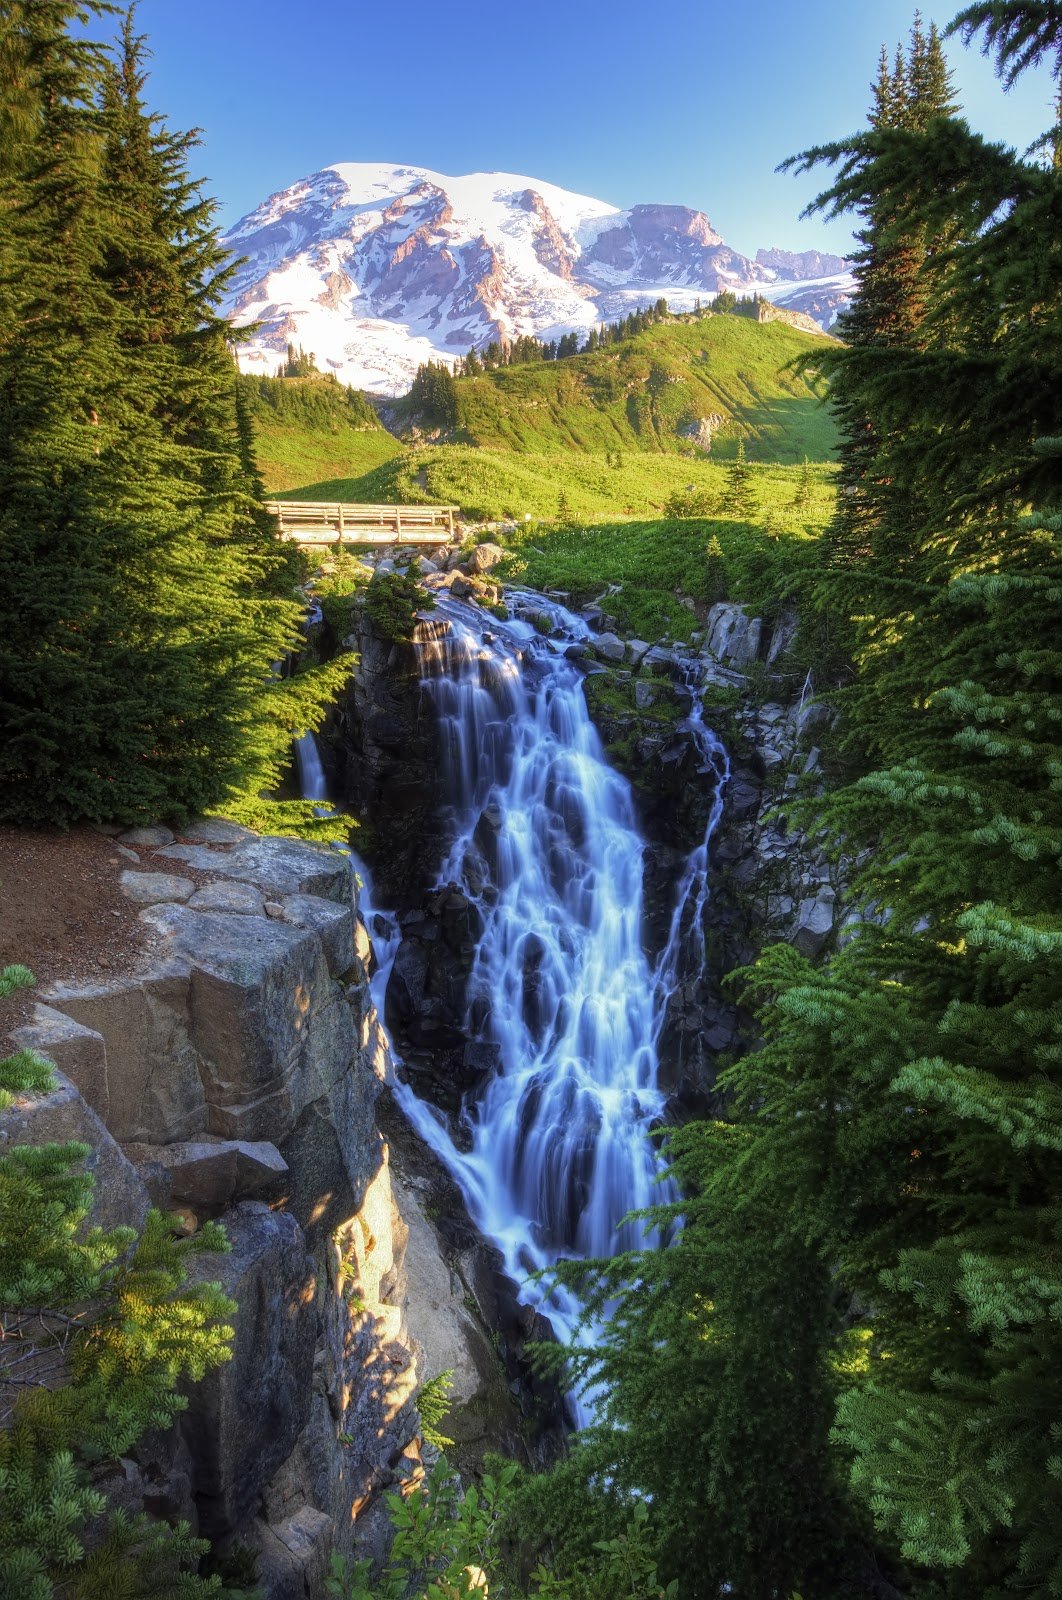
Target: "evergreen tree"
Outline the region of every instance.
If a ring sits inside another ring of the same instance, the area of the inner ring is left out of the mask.
[[[724,496],[724,508],[727,515],[737,520],[748,521],[755,515],[756,499],[752,481],[752,469],[746,458],[744,440],[739,438],[734,459],[727,470],[727,478]]]
[[[1062,1460],[1059,1447],[1062,1275],[1062,935],[1058,891],[1062,843],[1062,657],[1056,623],[1062,611],[1062,438],[1062,262],[1049,219],[1062,213],[1062,171],[985,142],[950,114],[914,118],[940,39],[917,29],[899,71],[883,68],[883,115],[907,118],[828,149],[842,166],[824,204],[874,219],[875,270],[895,250],[917,256],[917,304],[901,305],[881,283],[883,331],[830,354],[844,418],[870,418],[873,447],[847,469],[874,509],[865,544],[847,552],[865,612],[853,635],[858,680],[844,699],[858,776],[804,808],[804,821],[847,869],[846,935],[818,967],[783,945],[765,953],[740,981],[765,1041],[719,1079],[734,1125],[690,1126],[672,1141],[686,1230],[667,1248],[601,1267],[596,1305],[618,1304],[597,1351],[571,1358],[608,1379],[599,1423],[554,1479],[529,1491],[538,1528],[572,1549],[615,1528],[613,1493],[643,1492],[666,1521],[659,1550],[700,1596],[909,1596],[913,1600],[1056,1600],[1062,1589]],[[1062,45],[1058,7],[1002,3],[970,8],[956,25],[987,30],[1004,77]],[[790,1406],[794,1387],[809,1396],[803,1423]]]
[[[800,478],[791,505],[796,509],[805,509],[810,505],[812,497],[812,489],[809,460],[805,454],[803,461]]]
[[[458,421],[458,402],[455,382],[451,369],[444,364],[430,362],[418,368],[408,398],[410,409],[425,420],[444,430],[456,428]]]
[[[862,591],[845,575],[863,566],[873,551],[892,565],[905,538],[904,530],[928,513],[921,501],[907,504],[914,490],[905,477],[895,450],[898,428],[891,441],[884,436],[888,424],[871,403],[861,377],[887,351],[916,350],[923,341],[927,294],[926,261],[933,244],[951,242],[932,228],[914,222],[899,184],[869,190],[859,208],[864,221],[854,262],[858,293],[840,328],[847,349],[859,350],[861,363],[831,369],[831,397],[842,433],[837,511],[827,542],[831,560],[840,575],[835,591],[838,606],[859,609]],[[954,116],[951,81],[935,25],[926,37],[917,12],[906,52],[898,45],[892,70],[883,46],[869,116],[872,134],[843,148],[888,149],[890,136],[907,131],[926,132],[937,119]]]
[[[837,851],[862,862],[850,892],[867,919],[820,970],[782,948],[761,957],[749,980],[769,1043],[724,1080],[755,1130],[742,1177],[753,1192],[771,1191],[832,1270],[866,1342],[839,1406],[836,1440],[851,1461],[851,1482],[894,1554],[910,1563],[913,1593],[942,1599],[1057,1596],[1062,1580],[1059,1415],[1058,1241],[1062,1110],[1058,884],[1062,823],[1059,789],[1062,665],[1050,622],[1062,606],[1062,446],[1051,428],[1062,386],[1062,272],[1056,252],[1043,253],[1044,219],[1062,204],[1058,170],[980,141],[963,123],[942,116],[852,140],[831,196],[891,218],[882,242],[948,237],[948,251],[925,250],[920,267],[921,320],[900,343],[850,347],[841,361],[842,401],[876,419],[874,449],[863,470],[906,491],[886,504],[855,570],[865,614],[855,636],[859,679],[846,700],[851,741],[876,768],[815,808]],[[992,27],[1004,76],[1027,48],[1062,44],[1062,15],[1009,4],[971,9],[958,25]],[[911,49],[932,77],[933,33]]]
[[[734,1127],[693,1125],[669,1137],[668,1154],[685,1198],[679,1206],[655,1208],[650,1217],[662,1231],[672,1227],[680,1211],[684,1226],[668,1246],[613,1260],[563,1268],[558,1276],[582,1288],[592,1317],[614,1308],[593,1346],[568,1350],[569,1366],[580,1381],[594,1383],[598,1415],[556,1474],[525,1486],[517,1515],[522,1533],[557,1551],[562,1571],[621,1530],[633,1494],[646,1496],[652,1508],[661,1578],[677,1578],[683,1600],[715,1600],[722,1591],[747,1600],[802,1593],[806,1600],[836,1600],[845,1566],[843,1501],[827,1455],[835,1385],[825,1351],[837,1321],[828,1268],[809,1253],[769,1194],[749,1196],[738,1181],[748,1135]]]
[[[266,597],[277,550],[265,540],[239,438],[228,325],[215,310],[226,280],[211,211],[186,169],[192,136],[170,134],[143,106],[143,48],[128,21],[114,65],[68,37],[71,8],[48,5],[18,10],[19,25],[34,44],[42,109],[36,137],[17,158],[0,219],[0,254],[23,267],[15,289],[18,316],[0,351],[0,540],[7,579],[0,646],[0,813],[15,818],[146,820],[201,812],[278,762],[269,668],[296,637],[298,608]]]

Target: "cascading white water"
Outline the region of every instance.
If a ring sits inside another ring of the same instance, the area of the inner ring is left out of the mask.
[[[401,1083],[397,1093],[407,1115],[457,1178],[475,1223],[498,1244],[524,1298],[541,1306],[564,1338],[574,1333],[581,1308],[567,1291],[527,1283],[528,1276],[570,1256],[607,1256],[645,1241],[644,1229],[623,1220],[628,1213],[667,1197],[650,1131],[665,1111],[657,1079],[657,1045],[667,1001],[678,980],[684,942],[700,925],[707,892],[708,845],[722,807],[726,755],[695,709],[688,725],[716,792],[707,836],[686,865],[664,953],[654,967],[643,951],[643,850],[628,782],[609,766],[584,700],[581,673],[562,651],[586,626],[562,608],[535,601],[567,635],[558,645],[518,618],[485,626],[484,613],[441,596],[437,612],[416,630],[424,685],[436,708],[449,802],[449,848],[440,881],[461,883],[477,904],[484,923],[469,984],[468,1030],[498,1048],[499,1069],[466,1113],[469,1149],[458,1150],[441,1115]]]
[[[300,793],[304,799],[324,802],[328,800],[327,783],[316,738],[313,733],[308,732],[296,739],[294,746]]]

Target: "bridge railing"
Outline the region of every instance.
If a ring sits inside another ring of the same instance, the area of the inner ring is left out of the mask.
[[[266,501],[266,509],[277,517],[281,538],[304,544],[320,544],[340,542],[375,544],[452,542],[455,533],[454,520],[459,513],[459,507],[422,505],[376,505],[320,501],[286,501]]]

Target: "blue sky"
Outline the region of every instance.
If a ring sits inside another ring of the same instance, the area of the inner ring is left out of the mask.
[[[728,242],[747,254],[771,244],[844,250],[850,239],[846,224],[797,219],[818,185],[773,171],[786,155],[861,126],[880,44],[906,36],[914,9],[908,0],[766,0],[747,10],[709,0],[656,7],[631,0],[401,0],[401,4],[339,0],[141,0],[139,21],[153,48],[151,98],[175,126],[203,128],[199,162],[227,225],[272,192],[333,161],[366,160],[429,166],[445,173],[498,169],[537,177],[623,206],[648,201],[678,202],[704,209]],[[947,48],[967,116],[982,132],[1025,148],[1050,122],[1050,82],[1044,72],[1004,95],[981,54],[952,40]],[[925,11],[944,25],[954,10]]]

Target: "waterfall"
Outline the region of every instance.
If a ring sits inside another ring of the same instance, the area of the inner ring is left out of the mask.
[[[303,799],[324,802],[328,800],[327,783],[316,738],[313,733],[307,732],[295,740],[294,748],[301,795]]]
[[[576,1330],[580,1309],[574,1295],[527,1282],[528,1276],[570,1256],[608,1256],[646,1241],[643,1226],[622,1221],[628,1213],[669,1197],[650,1132],[664,1117],[665,1098],[658,1085],[657,1044],[668,999],[679,980],[685,943],[699,931],[707,893],[708,851],[728,770],[725,751],[703,723],[697,702],[687,725],[716,796],[705,840],[686,863],[664,952],[654,965],[643,950],[643,848],[628,780],[610,767],[586,707],[580,671],[564,650],[587,632],[580,618],[535,597],[535,611],[548,615],[561,639],[546,638],[527,620],[489,621],[482,612],[440,595],[437,609],[415,632],[424,689],[434,704],[439,728],[447,852],[439,881],[460,883],[479,908],[483,924],[468,988],[467,1033],[494,1046],[500,1064],[478,1099],[465,1107],[464,1149],[457,1149],[443,1117],[400,1082],[397,1092],[405,1112],[457,1179],[476,1225],[501,1248],[507,1271],[567,1338]]]

